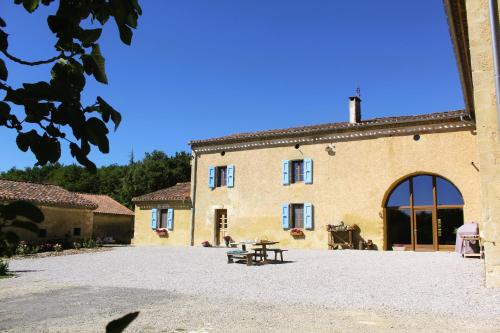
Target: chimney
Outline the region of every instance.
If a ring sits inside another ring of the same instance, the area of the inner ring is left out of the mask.
[[[361,99],[357,96],[351,96],[353,97],[349,97],[349,122],[352,123],[357,123],[361,122]]]

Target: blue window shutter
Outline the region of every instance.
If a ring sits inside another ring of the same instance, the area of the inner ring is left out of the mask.
[[[234,165],[228,165],[227,168],[227,182],[226,180],[227,187],[234,187]]]
[[[154,207],[151,211],[151,227],[152,229],[156,229],[157,227],[157,209],[155,208]]]
[[[282,225],[283,229],[289,229],[289,204],[287,203],[282,205]]]
[[[282,181],[283,185],[289,185],[290,183],[290,161],[286,160],[282,162]]]
[[[211,189],[215,188],[215,171],[216,171],[215,167],[211,166],[209,168],[208,185]]]
[[[174,214],[174,210],[171,208],[170,207],[167,211],[167,229],[171,231],[172,229],[173,231],[173,224]]]
[[[313,207],[311,203],[304,203],[304,228],[309,230],[313,229]]]
[[[304,182],[307,184],[312,184],[313,182],[313,163],[312,159],[304,159]]]

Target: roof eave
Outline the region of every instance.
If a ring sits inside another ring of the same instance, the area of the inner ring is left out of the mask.
[[[465,0],[443,0],[449,28],[452,43],[459,73],[466,110],[470,115],[472,119],[475,119],[473,86],[471,60],[469,46],[467,17],[466,13]]]
[[[375,120],[368,120],[364,123],[356,124],[350,126],[335,128],[325,128],[306,130],[289,133],[279,133],[267,135],[263,134],[262,136],[256,135],[244,137],[222,139],[224,138],[218,138],[203,140],[195,140],[188,143],[193,150],[204,147],[211,146],[216,146],[222,144],[232,144],[267,140],[291,138],[318,135],[329,133],[357,132],[369,129],[386,127],[391,126],[399,127],[404,126],[410,126],[426,124],[436,124],[444,122],[448,122],[459,121],[463,114],[469,112],[462,110],[456,110],[457,114],[452,116],[440,117],[432,119],[421,119],[417,118],[383,122],[384,121],[375,122]]]

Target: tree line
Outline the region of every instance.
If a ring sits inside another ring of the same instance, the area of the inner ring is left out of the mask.
[[[83,167],[76,165],[65,165],[54,163],[41,166],[28,167],[23,169],[12,168],[0,174],[1,179],[51,184],[60,186],[70,191],[97,194],[104,194],[131,208],[132,204],[131,198],[174,185],[179,182],[189,181],[191,172],[190,163],[191,154],[184,152],[179,152],[172,156],[168,156],[165,152],[155,151],[146,154],[142,160],[136,161],[132,155],[127,165],[119,165],[115,164],[99,167],[95,173],[90,172]]]

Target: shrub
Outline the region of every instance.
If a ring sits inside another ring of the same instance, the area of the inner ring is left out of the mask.
[[[40,246],[40,252],[48,252],[53,251],[53,244],[49,243],[45,243]]]
[[[57,252],[61,252],[63,250],[63,246],[61,244],[58,243],[54,244],[53,249],[53,250]]]
[[[4,276],[7,275],[8,271],[9,264],[8,261],[4,260],[0,258],[0,276]]]
[[[84,239],[82,243],[82,247],[85,248],[92,248],[101,247],[102,245],[102,241],[98,240],[96,241],[90,238],[88,239]]]
[[[30,254],[30,248],[27,242],[25,241],[21,241],[18,245],[15,250],[15,253],[18,255],[25,255]]]
[[[77,242],[73,242],[73,247],[77,250],[81,249],[82,245],[81,243]]]
[[[41,247],[37,245],[32,245],[30,248],[29,253],[31,254],[35,254],[41,252]]]

